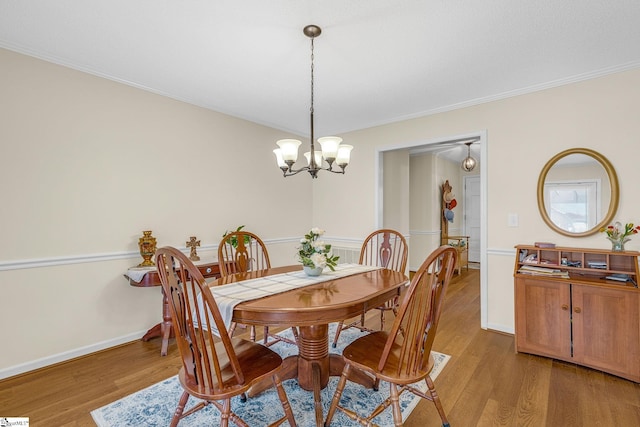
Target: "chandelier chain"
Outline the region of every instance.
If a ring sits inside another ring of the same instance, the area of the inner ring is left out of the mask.
[[[303,29],[303,33],[310,38],[310,131],[310,151],[303,154],[308,160],[308,166],[293,169],[293,165],[297,161],[298,151],[301,141],[294,139],[284,139],[277,141],[278,149],[273,150],[279,167],[282,171],[284,177],[291,176],[306,170],[313,178],[317,178],[318,171],[323,170],[334,173],[344,174],[350,158],[350,151],[354,148],[350,145],[342,144],[342,138],[330,136],[317,139],[320,149],[316,150],[315,144],[314,113],[314,102],[315,82],[314,78],[315,68],[315,56],[314,52],[315,38],[321,34],[321,28],[315,25],[308,25]],[[334,165],[338,166],[341,170],[333,170]],[[323,162],[327,162],[328,166],[323,166]]]
[[[310,111],[313,115],[314,111],[314,37],[311,37],[311,68],[310,66],[311,74],[311,102]]]

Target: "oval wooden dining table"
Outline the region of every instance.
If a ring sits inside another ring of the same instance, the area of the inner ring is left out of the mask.
[[[316,423],[319,427],[323,423],[322,407],[320,399],[320,392],[328,383],[329,377],[341,375],[344,364],[342,356],[329,353],[329,323],[336,322],[360,315],[364,311],[380,306],[400,293],[402,286],[408,283],[408,278],[402,273],[385,269],[376,269],[330,280],[252,300],[243,301],[234,308],[233,319],[236,323],[263,326],[295,326],[299,327],[298,342],[299,351],[297,355],[287,357],[283,362],[283,368],[280,375],[282,380],[297,378],[300,387],[314,392]],[[302,270],[302,265],[295,265],[232,275],[210,282],[211,287],[278,274]],[[373,387],[374,382],[371,377],[354,370],[351,379],[369,388]],[[251,389],[249,396],[254,395],[272,386],[269,381]]]

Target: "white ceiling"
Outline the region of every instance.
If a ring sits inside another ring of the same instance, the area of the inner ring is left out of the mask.
[[[1,0],[0,5],[0,46],[252,121],[305,136],[309,133],[310,73],[310,41],[301,31],[306,24],[318,24],[324,32],[315,42],[315,135],[337,134],[537,90],[640,66],[640,0],[323,0],[243,0]]]

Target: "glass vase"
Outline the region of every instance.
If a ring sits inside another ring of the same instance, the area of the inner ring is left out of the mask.
[[[319,276],[322,272],[323,268],[321,267],[314,268],[305,266],[304,265],[303,269],[306,275],[311,276]]]
[[[612,241],[612,251],[624,251],[624,242],[619,240],[617,241]]]

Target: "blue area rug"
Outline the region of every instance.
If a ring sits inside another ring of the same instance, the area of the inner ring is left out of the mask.
[[[168,426],[183,390],[177,377],[177,375],[91,412],[92,417],[99,427],[119,427]],[[275,389],[272,388],[242,403],[238,397],[232,399],[232,409],[252,427],[266,426],[281,416],[283,411]],[[348,382],[342,397],[342,402],[351,401],[346,405],[363,414],[367,414],[390,394],[388,383],[382,382],[377,392],[359,385]],[[300,388],[294,378],[283,383],[299,427],[315,427],[315,418],[313,393]],[[219,426],[219,413],[213,405],[210,405],[180,421],[179,427]],[[352,328],[341,333],[337,348],[330,347],[330,352],[340,354],[346,345],[364,333]],[[411,393],[406,392],[401,395],[401,404],[403,419],[407,417],[421,399]],[[331,377],[328,386],[322,391],[323,410],[326,417],[339,377]],[[432,351],[436,363],[431,375],[434,380],[451,357]],[[297,347],[286,343],[278,343],[270,347],[284,357],[297,353]],[[380,426],[393,426],[391,408],[388,408],[373,420]],[[338,411],[331,422],[333,426],[355,426],[359,425]],[[331,324],[329,331],[330,340],[334,336],[336,324]],[[191,396],[187,405],[187,409],[199,401]],[[427,390],[423,380],[418,386],[422,391]],[[282,331],[282,335],[292,334],[290,330]]]

